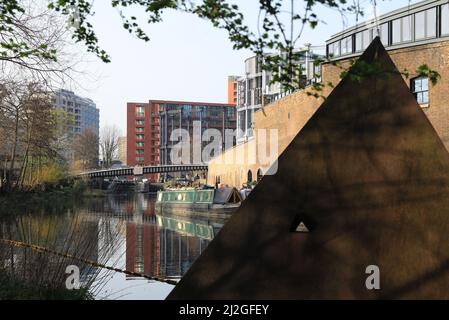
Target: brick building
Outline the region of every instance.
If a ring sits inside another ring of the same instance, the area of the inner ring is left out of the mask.
[[[235,105],[231,104],[205,103],[178,101],[151,100],[147,103],[127,103],[127,162],[128,166],[137,166],[167,164],[171,164],[170,153],[172,148],[178,142],[170,140],[171,135],[174,130],[182,128],[188,131],[192,142],[193,134],[194,122],[200,123],[201,133],[208,129],[216,129],[224,136],[224,132],[229,129],[236,130],[236,118]],[[225,148],[225,144],[223,140],[223,151]]]
[[[322,81],[325,85],[330,82],[335,86],[339,83],[342,70],[350,67],[351,61],[360,56],[379,31],[379,35],[390,56],[400,71],[407,71],[408,76],[404,75],[404,79],[447,149],[449,151],[449,92],[446,87],[449,82],[449,5],[447,1],[441,0],[426,0],[410,6],[390,12],[379,17],[377,21],[373,20],[362,23],[337,34],[327,41],[327,52],[331,60],[337,61],[337,66],[332,63],[326,63],[321,66],[322,74]],[[259,111],[254,113],[254,129],[278,129],[279,135],[279,154],[286,148],[319,107],[323,101],[307,95],[307,90],[296,92],[262,108],[263,112]],[[223,160],[229,154],[225,154],[211,161],[209,166],[208,183],[213,184],[218,176],[222,183],[239,187],[244,183],[263,172],[261,163],[256,163],[244,165],[238,164],[225,164]],[[427,65],[431,69],[437,71],[441,76],[437,84],[433,85],[428,77],[420,75],[418,68],[423,65]],[[238,154],[245,154],[252,148],[258,148],[257,141],[251,140],[236,147],[232,151]],[[325,97],[331,92],[332,88],[327,85],[322,93]]]

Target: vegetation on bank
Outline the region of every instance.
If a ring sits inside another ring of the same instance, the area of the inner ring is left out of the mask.
[[[69,180],[62,180],[54,184],[46,184],[45,187],[26,190],[12,190],[0,192],[0,216],[11,215],[22,212],[26,212],[33,209],[42,207],[47,211],[51,212],[60,210],[60,205],[66,204],[69,205],[75,202],[79,201],[79,199],[92,196],[96,197],[100,196],[98,192],[94,192],[88,189],[87,185],[81,180],[67,179]]]
[[[47,286],[40,284],[28,283],[16,278],[4,270],[0,269],[0,300],[94,300],[90,292],[86,288],[82,288],[79,290],[69,290],[64,287],[55,288],[51,286]]]

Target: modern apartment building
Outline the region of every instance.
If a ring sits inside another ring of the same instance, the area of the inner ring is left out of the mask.
[[[449,4],[447,0],[427,0],[384,14],[378,18],[354,26],[335,35],[327,41],[327,52],[330,58],[339,64],[327,63],[322,66],[322,75],[326,82],[338,83],[341,68],[349,65],[351,59],[357,58],[375,37],[379,35],[390,56],[400,71],[407,71],[408,76],[404,75],[404,79],[449,151],[449,92],[446,87],[449,80]],[[417,71],[422,65],[427,65],[430,69],[438,72],[441,77],[434,86],[428,76]]]
[[[322,94],[327,97],[341,80],[341,72],[351,66],[378,33],[392,60],[399,71],[405,71],[403,78],[449,152],[449,92],[447,84],[449,83],[449,2],[445,0],[427,0],[381,15],[376,19],[361,23],[336,34],[327,41],[327,52],[331,61],[321,65],[321,76],[324,87]],[[307,89],[298,91],[265,107],[263,112],[255,113],[254,128],[278,129],[279,137],[279,150],[283,152],[321,106],[322,100],[309,95]],[[231,166],[219,161],[209,163],[208,180],[210,184],[219,176],[222,183],[236,186],[240,186],[255,176],[259,169],[263,167],[261,163]],[[439,73],[440,77],[435,85],[429,77],[417,70],[424,65]],[[254,139],[239,145],[232,151],[244,153],[248,150],[256,148]],[[224,159],[227,155],[223,155],[218,160]],[[327,86],[330,82],[334,86]],[[396,125],[400,126],[400,120]]]
[[[248,58],[245,62],[245,75],[241,77],[229,77],[228,84],[229,97],[231,90],[229,86],[236,86],[237,104],[237,126],[239,130],[237,141],[238,145],[253,137],[254,117],[254,113],[265,105],[275,101],[291,93],[285,92],[279,83],[272,83],[272,74],[263,68],[263,59],[256,56]],[[294,50],[301,57],[298,63],[303,72],[304,86],[310,85],[311,83],[319,81],[320,67],[315,65],[315,56],[309,44],[306,48]],[[233,85],[230,81],[234,81]]]
[[[127,166],[148,165],[158,165],[160,162],[159,150],[160,132],[160,128],[159,111],[155,105],[151,103],[127,103]]]
[[[127,162],[128,166],[147,165],[172,164],[170,157],[171,150],[178,142],[169,140],[173,131],[177,129],[185,129],[189,133],[191,142],[193,137],[194,122],[198,123],[202,133],[207,129],[218,129],[224,138],[225,130],[229,129],[236,130],[236,118],[235,105],[231,104],[203,103],[194,102],[151,100],[147,103],[127,103]],[[226,145],[223,141],[223,149]]]
[[[235,105],[210,103],[182,102],[159,101],[154,103],[159,104],[161,129],[160,142],[160,146],[161,164],[173,164],[170,155],[173,147],[178,142],[170,140],[173,130],[180,129],[188,130],[192,143],[194,138],[193,132],[194,128],[194,122],[198,122],[202,136],[207,129],[214,129],[218,130],[223,138],[221,151],[226,149],[224,138],[227,129],[235,131],[236,127],[236,118]],[[191,163],[194,163],[193,154],[191,154]],[[209,142],[202,142],[203,146]],[[232,140],[232,146],[235,144]]]
[[[99,137],[99,110],[96,105],[91,99],[78,96],[74,92],[61,89],[55,92],[54,103],[56,107],[65,110],[74,120],[74,124],[69,129],[70,132],[76,133],[80,133],[86,129],[92,129]]]
[[[79,96],[71,91],[60,89],[55,92],[53,99],[54,106],[63,110],[70,116],[73,118],[73,122],[71,126],[68,127],[67,135],[69,139],[73,138],[76,134],[80,134],[87,129],[92,130],[99,138],[100,123],[99,125],[100,119],[99,110],[96,105],[91,99]],[[68,149],[65,155],[66,159],[72,162],[74,155],[73,150]]]

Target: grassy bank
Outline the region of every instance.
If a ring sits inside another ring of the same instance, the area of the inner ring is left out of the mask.
[[[92,296],[87,289],[73,290],[68,290],[64,287],[56,288],[40,284],[38,285],[14,278],[4,270],[0,269],[0,300],[93,300]]]

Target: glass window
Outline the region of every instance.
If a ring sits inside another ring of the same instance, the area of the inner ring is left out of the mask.
[[[429,38],[436,37],[436,28],[437,24],[436,23],[436,8],[433,8],[426,11],[426,36]]]
[[[341,45],[341,54],[343,55],[352,53],[352,36],[350,36],[343,39],[342,38]]]
[[[356,52],[362,51],[363,49],[363,32],[357,32],[355,36],[355,46]]]
[[[371,39],[371,30],[364,30],[362,34],[363,38],[363,42],[362,49],[365,50],[370,44],[372,40]]]
[[[412,26],[411,19],[412,21],[412,16],[408,16],[401,19],[402,25],[402,42],[407,42],[412,40]]]
[[[449,35],[449,4],[445,4],[441,6],[441,35]]]
[[[411,21],[412,17],[411,16],[407,16],[402,18],[394,20],[393,23],[392,42],[393,44],[397,44],[403,42],[408,42],[412,40],[412,26]]]
[[[137,134],[136,137],[137,140],[143,140],[144,139],[144,135],[142,134]]]
[[[346,38],[346,42],[348,53],[353,53],[353,40],[352,36],[350,36]]]
[[[389,27],[388,23],[385,23],[380,26],[380,38],[385,47],[389,45]]]
[[[392,42],[393,44],[400,43],[401,41],[401,19],[398,19],[393,21],[393,27],[392,38]]]
[[[347,44],[345,39],[344,38],[341,42],[341,55],[343,55],[347,54]]]
[[[334,55],[334,44],[329,44],[328,47],[328,53],[329,57],[333,57]],[[266,81],[266,83],[269,83],[269,81]]]
[[[429,79],[426,77],[421,77],[413,79],[412,80],[411,86],[412,92],[416,98],[418,103],[422,105],[423,104],[428,104],[429,102]]]
[[[138,127],[137,129],[136,127],[136,132],[144,132],[144,128],[142,127]]]
[[[334,48],[333,47],[334,56],[340,56],[340,41],[338,41],[333,44]]]
[[[420,39],[424,39],[426,35],[425,34],[425,11],[423,11],[416,14],[415,15],[415,39],[419,40]]]
[[[141,117],[143,117],[145,114],[144,106],[137,106],[136,109],[136,116]]]
[[[436,7],[428,10],[420,12],[415,15],[415,40],[419,40],[427,38],[432,38],[436,37],[437,24],[436,13]]]

